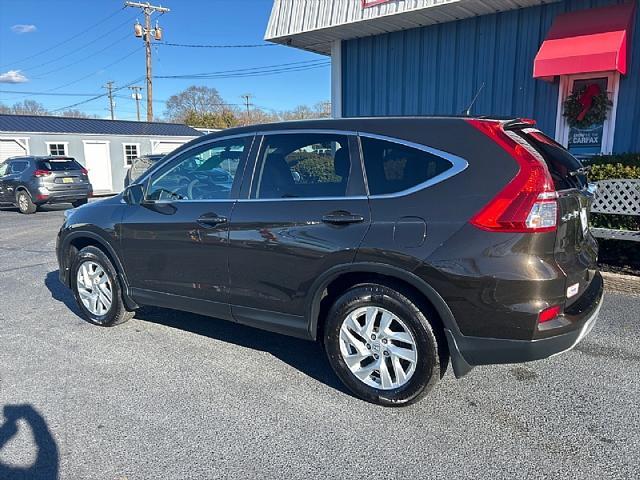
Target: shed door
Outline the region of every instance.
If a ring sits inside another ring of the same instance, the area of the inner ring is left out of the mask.
[[[94,193],[113,192],[109,146],[109,142],[89,141],[84,141],[84,150],[85,166],[88,171],[90,181],[92,185]]]
[[[17,140],[11,139],[0,139],[0,163],[8,158],[16,156],[21,156],[26,155],[26,150]]]

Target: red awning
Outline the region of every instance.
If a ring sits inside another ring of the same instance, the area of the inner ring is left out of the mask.
[[[559,15],[554,22],[534,61],[534,78],[551,77],[562,75],[608,71],[617,71],[623,74],[627,73],[627,45],[630,41],[631,27],[635,6],[635,2],[607,7],[577,11]]]

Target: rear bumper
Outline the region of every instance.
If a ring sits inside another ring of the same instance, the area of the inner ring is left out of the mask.
[[[92,194],[92,190],[84,189],[61,191],[60,192],[49,190],[47,193],[39,192],[36,198],[36,203],[62,203],[85,199],[89,198]]]
[[[564,326],[562,333],[532,340],[518,340],[465,336],[445,328],[451,354],[453,367],[457,377],[464,375],[474,366],[480,365],[518,363],[544,359],[572,349],[591,331],[598,317],[603,302],[603,284],[601,276],[597,274],[593,281],[598,283],[594,286],[596,291],[588,305],[578,317],[573,317],[572,328],[568,332]]]

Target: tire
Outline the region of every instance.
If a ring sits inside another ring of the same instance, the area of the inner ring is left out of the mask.
[[[72,206],[75,208],[77,208],[88,203],[88,199],[84,198],[86,199],[75,200],[77,201],[72,202]]]
[[[324,340],[325,350],[332,368],[344,384],[358,397],[369,402],[385,406],[398,407],[413,404],[426,395],[435,385],[440,377],[440,364],[437,338],[429,321],[411,298],[387,286],[375,284],[362,284],[351,288],[338,298],[329,310],[324,330]],[[361,350],[346,346],[341,331],[346,318],[350,316],[362,319],[363,311],[378,311],[375,324],[379,327],[384,318],[395,318],[384,331],[375,329],[375,339],[362,337],[358,340],[364,340],[367,350]],[[356,368],[361,374],[371,368],[375,360],[381,368],[375,371],[363,381],[357,377],[348,366],[343,353],[345,349],[353,353],[360,355],[377,351],[379,360],[372,358],[355,363]],[[379,373],[376,380],[376,373],[384,369],[389,372],[386,378],[393,380],[383,388],[382,384],[376,386],[365,383],[382,382],[383,375]],[[399,352],[413,351],[414,362],[409,362],[389,352]],[[396,340],[400,334],[414,344]],[[395,363],[400,362],[401,373],[396,375],[391,371],[400,372]],[[394,349],[400,346],[403,350]]]
[[[106,327],[114,326],[126,322],[134,316],[134,312],[128,311],[125,306],[122,296],[122,288],[115,268],[112,263],[102,250],[93,246],[88,246],[79,251],[72,262],[70,282],[75,299],[86,320],[93,324]],[[105,279],[109,282],[101,285],[94,285],[83,276],[82,282],[95,288],[93,295],[88,295],[87,290],[79,283],[78,272],[85,265],[89,274],[96,273],[94,278],[89,277],[92,281]],[[111,292],[111,302],[107,309],[102,301],[108,297],[107,293],[96,293],[100,290],[105,292],[105,289]],[[97,309],[93,307],[93,312],[84,302],[89,301],[90,305],[98,305]],[[100,304],[96,304],[93,300],[97,295]],[[99,269],[92,266],[98,266],[102,271],[103,275],[98,275]]]
[[[36,212],[37,206],[33,202],[30,195],[24,190],[21,190],[16,193],[16,204],[21,214],[32,214]]]

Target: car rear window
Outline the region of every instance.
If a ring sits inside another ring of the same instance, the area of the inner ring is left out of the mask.
[[[361,141],[369,191],[371,195],[388,194],[404,191],[429,180],[451,168],[453,163],[443,158],[419,149],[385,140],[371,138],[362,136]]]
[[[63,171],[80,170],[83,168],[78,162],[73,159],[52,159],[50,160],[40,160],[38,163],[38,168],[43,170],[54,171]]]
[[[587,180],[582,163],[561,145],[537,129],[527,128],[518,132],[523,138],[539,152],[544,159],[546,163],[554,182],[556,190],[561,190],[573,188],[577,188],[582,189],[587,185]]]

